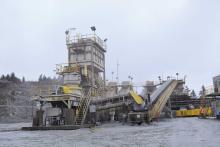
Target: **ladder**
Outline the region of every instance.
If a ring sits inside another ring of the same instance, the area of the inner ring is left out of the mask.
[[[78,106],[78,114],[77,112],[76,117],[75,124],[77,125],[81,125],[79,126],[83,125],[87,114],[88,109],[90,104],[91,98],[91,88],[87,89],[84,89],[84,91],[82,91],[82,95]]]

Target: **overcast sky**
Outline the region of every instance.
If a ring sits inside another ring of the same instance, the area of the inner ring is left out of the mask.
[[[25,76],[27,80],[37,80],[40,74],[43,73],[49,76],[54,76],[55,63],[67,63],[67,50],[65,44],[65,30],[72,27],[77,28],[82,34],[87,33],[91,33],[90,26],[95,25],[97,29],[97,34],[103,38],[108,38],[107,45],[106,62],[107,78],[111,79],[111,71],[116,72],[116,67],[117,59],[119,62],[119,72],[120,80],[128,80],[129,75],[133,76],[135,82],[143,82],[147,80],[156,80],[159,75],[165,78],[169,75],[174,75],[178,71],[182,77],[187,74],[187,85],[193,89],[199,90],[202,84],[208,86],[212,84],[212,77],[220,73],[220,1],[216,0],[134,0],[113,0],[109,1],[99,0],[74,0],[56,0],[37,0],[33,1],[29,0],[0,0],[0,7],[0,74],[4,74],[14,72],[20,77]]]

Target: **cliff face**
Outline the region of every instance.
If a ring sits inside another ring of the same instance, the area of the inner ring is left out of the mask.
[[[0,120],[1,122],[1,117],[4,116],[6,116],[8,113],[8,108],[4,106],[7,105],[9,99],[13,100],[12,99],[11,96],[9,92],[9,87],[10,83],[9,82],[5,82],[1,81],[0,84]]]
[[[33,95],[39,95],[40,88],[45,90],[48,87],[56,84],[53,82],[24,82],[16,83],[5,81],[0,81],[0,122],[17,122],[32,121],[32,115],[35,108],[35,104],[34,103],[31,99]]]

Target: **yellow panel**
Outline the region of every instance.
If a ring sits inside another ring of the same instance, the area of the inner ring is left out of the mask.
[[[212,114],[212,110],[210,106],[208,109],[207,115],[211,116]]]
[[[194,109],[193,112],[193,116],[199,116],[200,114],[200,109]]]
[[[70,94],[74,92],[76,90],[82,89],[78,86],[62,86],[64,93],[65,94]]]
[[[144,102],[142,98],[137,94],[133,91],[130,91],[130,93],[133,98],[137,104],[143,104]]]
[[[176,116],[178,117],[182,116],[181,111],[179,110],[177,111],[176,112]]]
[[[186,110],[183,111],[183,116],[187,116],[188,115],[188,111]]]
[[[192,112],[194,111],[190,110],[186,110],[186,116],[192,116]]]
[[[196,116],[200,116],[200,109],[193,109],[191,110],[177,110],[176,112],[176,116],[179,117],[183,117]],[[211,107],[207,108],[207,115],[210,116],[211,116],[212,112],[211,108],[209,108]]]

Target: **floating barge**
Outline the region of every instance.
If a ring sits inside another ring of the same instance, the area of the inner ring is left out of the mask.
[[[80,129],[80,126],[78,125],[64,125],[60,126],[39,126],[25,127],[20,128],[25,131],[29,131],[44,130],[75,130]]]
[[[134,92],[132,82],[130,81],[124,81],[121,86],[114,82],[106,84],[105,73],[105,63],[106,43],[107,39],[101,40],[95,33],[95,28],[91,28],[94,34],[86,35],[81,35],[77,34],[72,36],[72,30],[66,30],[66,42],[68,53],[68,63],[64,64],[58,64],[56,68],[56,73],[63,77],[63,84],[48,92],[34,97],[34,100],[40,104],[40,107],[33,116],[33,122],[32,127],[23,127],[22,130],[34,131],[35,130],[75,130],[81,128],[93,127],[98,122],[116,121],[135,122],[138,120],[138,124],[144,122],[148,123],[158,118],[166,106],[170,113],[171,105],[169,98],[176,89],[181,89],[182,85],[185,84],[185,80],[182,80],[169,77],[164,81],[162,81],[158,84],[151,83],[141,86],[146,90],[144,95],[140,96]],[[121,90],[117,90],[119,86]],[[157,89],[156,86],[160,86]]]

